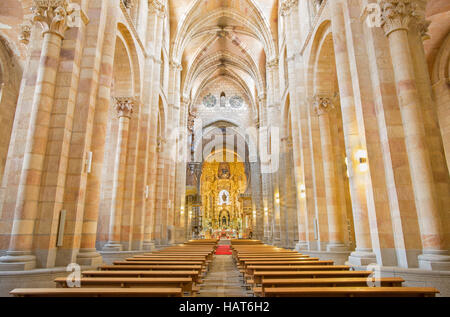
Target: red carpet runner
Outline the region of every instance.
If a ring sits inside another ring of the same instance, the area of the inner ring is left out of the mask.
[[[232,253],[229,245],[219,245],[216,250],[215,254],[218,255],[231,255]]]

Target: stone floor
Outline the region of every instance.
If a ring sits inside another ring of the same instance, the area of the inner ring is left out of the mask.
[[[203,279],[203,283],[197,296],[200,297],[247,297],[252,293],[248,291],[247,292],[242,279],[242,276],[233,261],[231,255],[214,255],[214,258],[206,275]]]

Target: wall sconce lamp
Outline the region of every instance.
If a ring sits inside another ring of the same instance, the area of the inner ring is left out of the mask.
[[[349,177],[349,170],[348,163],[348,159],[349,158],[345,157],[346,171],[346,175],[348,179]]]
[[[264,209],[265,215],[265,217],[268,217],[268,209],[266,206]]]
[[[181,206],[180,214],[183,215],[184,213],[184,206]]]
[[[92,164],[93,152],[89,151],[88,153],[87,151],[86,166],[86,173],[89,174],[92,172]]]
[[[253,217],[256,218],[256,210],[253,210]]]
[[[145,190],[145,198],[148,199],[149,197],[149,185],[146,185]]]
[[[306,188],[304,184],[301,184],[300,187],[300,196],[302,199],[306,198]]]
[[[280,202],[280,200],[279,193],[276,193],[275,198],[276,203],[279,204]]]
[[[368,151],[360,149],[362,150],[358,150],[355,154],[355,157],[357,161],[359,164],[359,170],[360,172],[364,172],[368,171],[368,163],[367,152]]]

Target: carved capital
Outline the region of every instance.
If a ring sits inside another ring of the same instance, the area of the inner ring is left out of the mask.
[[[31,35],[32,23],[29,21],[25,21],[24,23],[20,25],[21,29],[21,34],[20,32],[19,39],[20,43],[25,44],[23,45],[28,45],[30,40]]]
[[[334,106],[332,97],[328,96],[320,95],[315,95],[313,98],[313,109],[316,115],[320,116],[333,110]]]
[[[122,0],[122,2],[124,6],[126,9],[130,9],[133,8],[134,4],[134,0]]]
[[[298,0],[285,0],[285,1],[281,3],[281,15],[283,16],[287,16],[291,14],[292,8],[298,4]]]
[[[131,118],[132,113],[133,113],[135,101],[134,98],[130,97],[115,97],[114,99],[116,104],[115,105],[118,117],[124,117]]]
[[[163,144],[167,141],[165,139],[159,136],[157,138],[157,145],[156,150],[158,153],[162,152],[163,148]]]
[[[259,94],[257,98],[258,98],[258,103],[260,103],[260,104],[265,102],[266,98],[266,93],[263,93]]]
[[[279,59],[277,58],[275,58],[267,62],[267,67],[270,69],[272,69],[279,66]]]
[[[183,69],[181,64],[175,61],[171,61],[169,64],[170,68],[176,71],[182,71],[182,69]]]
[[[157,14],[159,17],[164,18],[166,15],[165,11],[165,7],[163,3],[160,2],[162,1],[156,0],[149,0],[149,8],[151,12]]]
[[[425,20],[425,15],[414,0],[379,0],[379,3],[381,11],[381,24],[387,37],[391,33],[397,30],[408,30],[411,22],[416,22],[423,37],[426,35],[430,23]]]
[[[76,14],[78,5],[72,3],[68,0],[34,0],[32,10],[32,20],[40,24],[43,30],[43,34],[48,33],[52,33],[64,38],[64,34],[67,29],[75,24]]]

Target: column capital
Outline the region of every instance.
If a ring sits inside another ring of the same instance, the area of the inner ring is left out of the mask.
[[[398,30],[409,30],[410,22],[415,22],[417,25],[422,36],[426,36],[430,22],[425,20],[425,15],[419,7],[415,0],[380,0],[378,1],[381,11],[381,24],[387,37],[391,33]]]
[[[257,98],[259,103],[262,103],[266,100],[267,96],[265,92],[260,94],[259,94]]]
[[[19,36],[19,42],[25,45],[28,45],[30,40],[31,34],[32,25],[31,21],[27,20],[25,22],[20,25],[21,31],[20,35]]]
[[[134,7],[134,0],[121,0],[123,4],[126,9],[130,9]]]
[[[272,69],[279,66],[279,59],[277,58],[273,58],[273,59],[267,62],[267,67],[270,69]]]
[[[131,116],[134,110],[135,99],[132,97],[114,97],[115,103],[115,107],[119,118],[124,117],[131,118]]]
[[[298,5],[298,0],[286,0],[281,3],[281,14],[282,16],[286,16],[290,15],[291,12],[293,7],[296,7],[294,6]]]
[[[32,13],[32,20],[42,26],[43,30],[43,34],[48,33],[52,33],[64,38],[65,31],[70,27],[74,25],[76,16],[76,11],[77,4],[73,4],[68,0],[33,0]]]
[[[165,18],[166,15],[165,10],[165,6],[161,1],[157,0],[149,0],[149,8],[150,12],[155,12],[158,17]]]
[[[162,152],[163,148],[163,144],[167,142],[166,141],[163,137],[159,136],[157,138],[157,145],[156,150],[158,153]]]
[[[191,101],[189,96],[187,95],[182,95],[181,98],[181,102],[185,104],[186,105],[188,105],[190,102]]]
[[[334,108],[333,99],[331,96],[325,95],[315,95],[312,102],[313,106],[314,113],[318,116],[320,116],[333,110]]]
[[[183,69],[182,65],[176,61],[174,61],[172,60],[169,64],[170,68],[176,71],[182,71]]]

